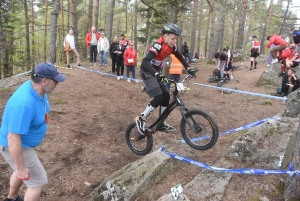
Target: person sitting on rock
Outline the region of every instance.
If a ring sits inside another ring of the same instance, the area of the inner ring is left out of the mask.
[[[279,57],[281,60],[281,74],[280,72],[279,76],[283,76],[286,75],[286,68],[287,70],[290,69],[291,67],[295,67],[299,65],[299,58],[298,53],[299,52],[295,51],[295,44],[290,44],[279,56]]]
[[[285,97],[289,95],[292,91],[294,91],[299,88],[299,81],[297,76],[295,75],[296,71],[293,69],[289,69],[287,73],[282,79],[282,92],[283,92]]]

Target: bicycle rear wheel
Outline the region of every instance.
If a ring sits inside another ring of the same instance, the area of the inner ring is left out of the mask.
[[[216,81],[217,81],[219,80],[218,76],[213,76],[209,78],[208,81],[210,83]]]
[[[185,112],[185,117],[195,130],[195,131],[191,129],[183,117],[181,121],[180,125],[181,133],[186,143],[193,148],[199,150],[206,150],[212,148],[216,143],[217,142],[219,133],[218,132],[218,127],[215,121],[211,115],[204,111],[200,110],[191,110],[186,113]]]
[[[126,143],[131,150],[133,152],[138,155],[144,155],[148,154],[151,150],[153,145],[153,139],[152,135],[147,136],[142,139],[139,139],[140,134],[136,126],[136,123],[131,123],[127,128],[125,134]]]

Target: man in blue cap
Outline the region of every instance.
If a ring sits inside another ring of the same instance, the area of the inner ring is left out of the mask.
[[[48,100],[47,93],[51,93],[55,89],[59,82],[64,82],[66,78],[65,76],[59,73],[55,66],[49,63],[40,63],[31,71],[31,79],[22,84],[9,99],[7,103],[2,117],[2,121],[0,131],[0,153],[13,170],[13,173],[10,178],[10,187],[8,196],[4,201],[24,201],[19,195],[19,190],[23,182],[27,187],[24,199],[26,201],[39,201],[44,186],[48,183],[46,172],[37,155],[35,148],[41,143],[45,136],[48,127],[50,106]]]

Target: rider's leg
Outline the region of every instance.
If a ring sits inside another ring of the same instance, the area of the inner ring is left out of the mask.
[[[251,57],[250,59],[251,63],[250,70],[252,70],[253,65],[254,57]]]
[[[164,92],[163,95],[164,99],[160,107],[160,116],[163,113],[169,104],[170,96],[169,92]],[[166,123],[166,119],[158,130],[168,132],[175,131],[176,129],[172,126],[171,126]]]
[[[146,127],[145,123],[147,119],[150,115],[152,113],[153,113],[156,108],[162,103],[163,99],[163,94],[161,94],[159,95],[154,97],[154,99],[148,103],[145,109],[141,114],[140,116],[136,117],[136,121],[137,127],[140,133],[144,135],[148,134],[152,132],[149,128]]]

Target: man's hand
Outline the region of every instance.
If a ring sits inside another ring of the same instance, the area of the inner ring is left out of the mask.
[[[24,165],[24,167],[17,169],[16,170],[14,173],[15,177],[20,180],[29,180],[30,178],[30,170],[26,167]]]
[[[158,82],[168,82],[168,80],[165,76],[161,75],[160,75],[158,72],[155,76]]]

